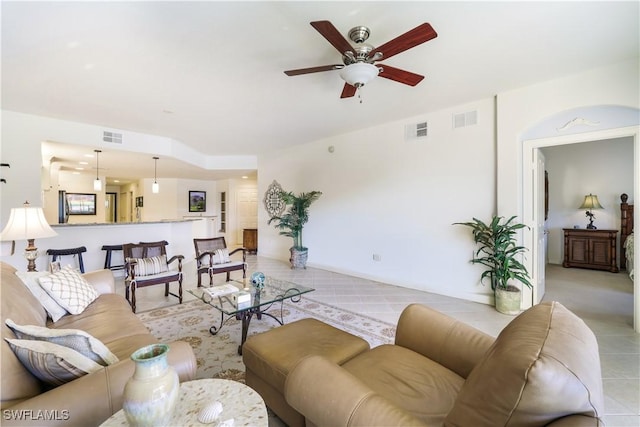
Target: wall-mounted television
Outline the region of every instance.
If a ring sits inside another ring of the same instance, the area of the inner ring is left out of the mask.
[[[84,193],[66,193],[66,199],[68,208],[68,215],[96,215],[96,194]]]

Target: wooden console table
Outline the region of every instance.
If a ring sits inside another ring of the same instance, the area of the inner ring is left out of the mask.
[[[243,229],[243,246],[248,252],[256,254],[258,249],[258,244],[257,229]]]
[[[615,273],[619,272],[616,261],[616,244],[617,230],[577,229],[564,229],[564,258],[563,267],[574,267],[601,270],[606,270]]]

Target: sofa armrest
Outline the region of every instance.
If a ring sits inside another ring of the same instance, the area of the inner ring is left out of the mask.
[[[548,424],[546,426],[555,427],[600,427],[605,425],[600,419],[584,415],[575,414],[563,417]]]
[[[2,426],[9,426],[59,426],[79,426],[98,425],[122,408],[124,386],[135,370],[135,365],[132,360],[126,359],[65,384],[8,408],[3,409],[2,416]],[[170,350],[168,354],[168,363],[176,369],[181,382],[192,380],[195,376],[196,363],[194,354],[188,343],[179,341],[170,344]]]
[[[97,291],[100,294],[115,293],[115,282],[113,274],[111,270],[107,269],[103,269],[85,273],[84,272],[83,276]]]
[[[353,375],[336,364],[321,356],[310,356],[301,360],[288,375],[285,384],[285,398],[288,403],[314,425],[319,427],[326,426],[383,426],[400,425],[423,426],[423,422],[390,402],[374,392]]]
[[[484,355],[494,341],[493,337],[442,313],[420,304],[410,304],[402,313],[398,322],[395,340],[395,344],[415,351],[455,372],[465,379],[476,364]]]

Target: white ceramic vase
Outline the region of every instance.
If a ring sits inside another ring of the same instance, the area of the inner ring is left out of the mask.
[[[159,426],[165,426],[169,425],[177,400],[179,392],[179,378],[174,368],[167,363],[167,354],[170,348],[165,344],[153,344],[135,351],[130,357],[135,363],[135,372],[125,385],[124,394],[123,410],[130,425],[136,427]]]

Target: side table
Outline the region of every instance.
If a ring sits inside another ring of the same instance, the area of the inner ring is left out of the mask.
[[[260,395],[251,388],[239,382],[221,379],[202,379],[180,383],[180,393],[170,425],[185,427],[192,426],[204,426],[198,420],[198,416],[202,408],[217,400],[223,405],[223,411],[217,421],[207,425],[214,426],[219,422],[234,418],[234,426],[268,427],[268,417],[266,407]],[[123,410],[121,409],[104,422],[100,427],[129,426]]]

